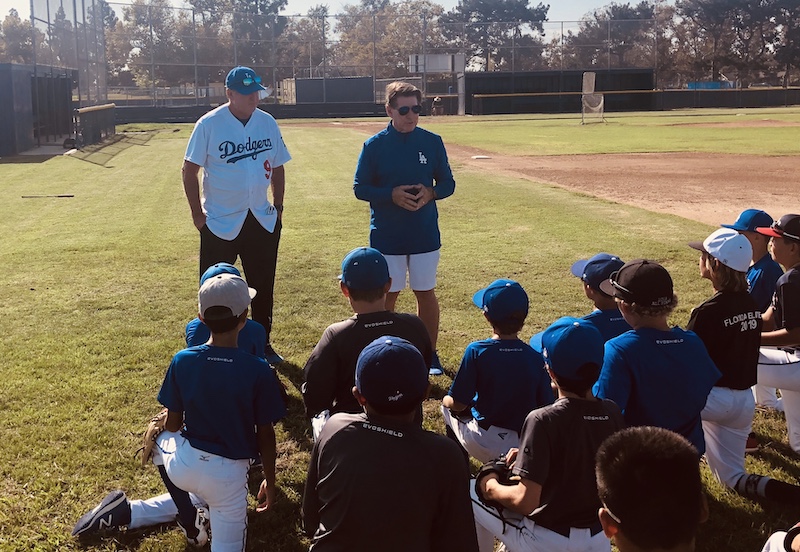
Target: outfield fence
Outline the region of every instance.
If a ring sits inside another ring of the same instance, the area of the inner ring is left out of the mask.
[[[347,14],[308,16],[282,16],[179,8],[156,2],[127,4],[89,0],[32,0],[34,63],[78,69],[74,100],[82,106],[106,102],[159,105],[206,105],[218,102],[225,75],[233,65],[250,65],[275,89],[275,96],[285,103],[292,101],[283,95],[283,83],[290,79],[337,78],[367,75],[377,81],[416,77],[427,95],[455,93],[457,70],[518,72],[545,69],[571,70],[589,67],[599,69],[658,66],[656,20],[610,21],[597,31],[597,40],[575,40],[582,23],[574,21],[547,21],[538,26],[518,22],[494,22],[450,23],[440,10],[410,14],[395,12],[382,15]],[[411,55],[464,55],[466,66],[449,71],[431,70],[425,64],[412,66]],[[625,41],[635,40],[635,47],[619,47]]]

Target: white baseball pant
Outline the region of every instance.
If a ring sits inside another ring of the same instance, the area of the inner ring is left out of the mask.
[[[519,434],[512,430],[491,425],[486,429],[482,428],[474,418],[466,423],[453,416],[448,408],[441,406],[445,424],[451,429],[461,445],[472,456],[482,463],[487,462],[507,453],[510,448],[519,448]]]
[[[174,522],[178,514],[177,508],[170,494],[166,493],[144,500],[130,500],[131,516],[131,521],[127,528],[130,530],[137,529],[150,526]],[[190,499],[196,508],[202,508],[207,510],[208,506],[201,498],[194,494],[190,493]]]
[[[164,466],[171,481],[180,488],[203,498],[208,505],[212,537],[211,544],[211,552],[240,552],[244,550],[247,530],[247,475],[250,464],[249,459],[234,460],[193,448],[187,439],[178,433],[164,431],[158,436],[157,440]]]
[[[740,477],[745,474],[745,450],[747,438],[750,433],[755,406],[754,398],[750,389],[736,390],[724,387],[712,387],[701,415],[706,447],[705,455],[710,469],[717,479],[730,488],[734,488]]]
[[[764,545],[761,552],[788,552],[784,547],[784,541],[786,536],[786,532],[780,531],[772,534],[769,538]]]
[[[789,443],[794,451],[800,453],[800,359],[796,351],[792,352],[782,349],[771,347],[761,347],[758,362],[758,384],[777,388],[781,390],[784,411],[786,418]]]
[[[526,516],[505,509],[502,518],[496,510],[481,503],[475,492],[475,479],[470,481],[470,490],[480,552],[493,552],[495,537],[504,543],[508,552],[610,552],[611,548],[609,540],[601,530],[593,535],[589,528],[571,528],[567,537],[538,525]]]

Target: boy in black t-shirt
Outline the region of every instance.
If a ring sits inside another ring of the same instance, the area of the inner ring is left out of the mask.
[[[781,389],[788,430],[789,443],[794,451],[800,453],[800,354],[800,271],[800,215],[787,214],[769,227],[758,227],[757,232],[771,237],[770,244],[770,252],[774,260],[784,266],[788,270],[777,280],[775,293],[770,308],[763,314],[763,328],[761,336],[761,346],[758,367],[758,384]]]
[[[590,391],[603,363],[603,337],[594,326],[580,319],[563,317],[549,327],[542,336],[543,353],[547,370],[559,396],[554,404],[532,411],[525,420],[520,439],[520,449],[510,449],[506,457],[519,481],[513,485],[502,485],[494,474],[481,479],[477,490],[473,487],[473,507],[481,552],[492,551],[494,537],[501,540],[510,552],[560,550],[610,551],[610,543],[603,534],[596,514],[600,506],[594,475],[594,456],[603,440],[624,426],[621,411],[612,401],[596,399]],[[499,503],[503,508],[503,512],[479,499]]]

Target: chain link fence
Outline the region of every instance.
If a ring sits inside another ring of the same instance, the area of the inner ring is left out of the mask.
[[[158,106],[207,105],[224,102],[224,78],[231,66],[246,65],[255,69],[275,92],[271,101],[293,102],[287,84],[293,79],[372,77],[377,101],[381,101],[383,83],[396,79],[416,78],[427,95],[454,93],[458,68],[430,70],[424,64],[412,65],[412,55],[428,59],[435,54],[464,55],[466,71],[593,70],[658,67],[658,31],[655,20],[576,22],[545,22],[538,26],[520,22],[467,24],[450,21],[442,11],[432,13],[364,15],[360,13],[308,16],[284,16],[175,8],[164,0],[127,4],[107,3],[102,0],[32,0],[36,65],[65,66],[79,70],[74,100],[82,106],[112,101],[120,105],[149,105]]]

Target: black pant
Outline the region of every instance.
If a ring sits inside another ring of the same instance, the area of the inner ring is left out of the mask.
[[[278,248],[282,226],[279,219],[272,233],[264,229],[252,213],[248,212],[247,217],[238,236],[230,241],[219,238],[210,231],[205,225],[200,232],[200,276],[210,267],[219,262],[235,263],[237,255],[241,260],[248,285],[258,291],[252,303],[252,319],[265,327],[269,344],[272,323],[273,303],[273,294]]]

